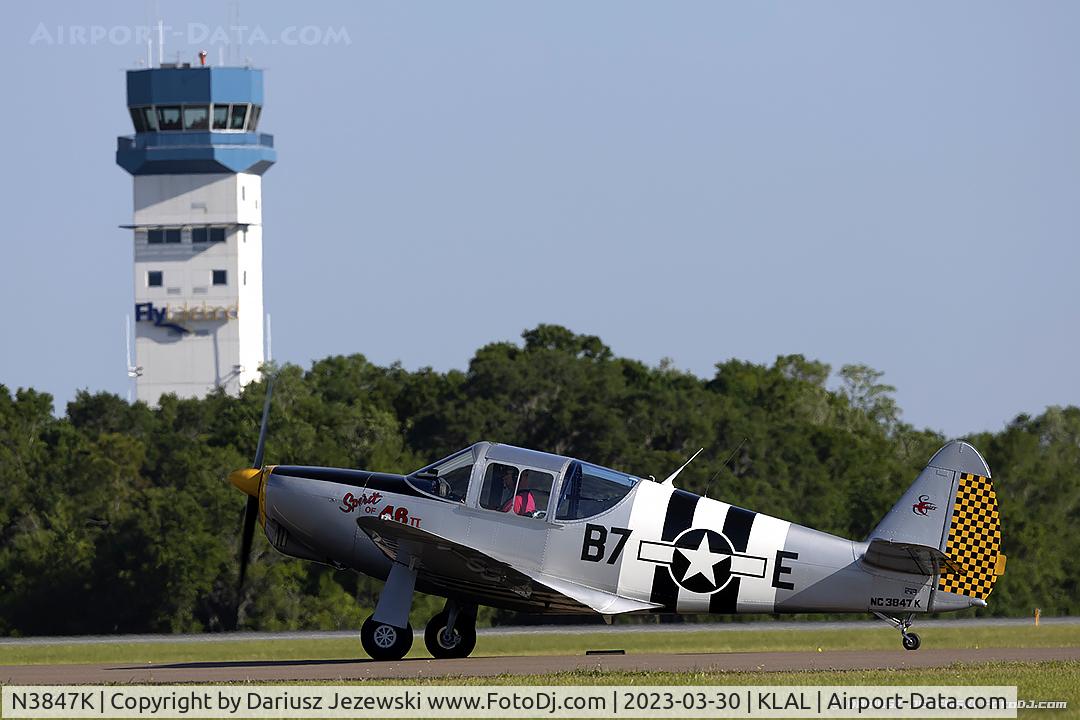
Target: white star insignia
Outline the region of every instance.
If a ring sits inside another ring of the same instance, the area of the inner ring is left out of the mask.
[[[716,553],[712,551],[709,545],[709,539],[707,534],[703,534],[701,541],[697,549],[676,548],[690,563],[683,577],[684,583],[699,574],[705,577],[712,585],[716,585],[715,565],[730,556],[726,554]]]

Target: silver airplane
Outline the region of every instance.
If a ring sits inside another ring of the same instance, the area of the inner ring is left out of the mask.
[[[478,604],[530,613],[599,615],[608,622],[616,615],[632,613],[871,613],[899,629],[904,649],[917,650],[921,639],[909,629],[917,615],[982,607],[1005,566],[998,508],[988,465],[971,444],[953,440],[938,451],[902,497],[863,542],[850,540],[675,488],[674,481],[685,464],[662,483],[564,456],[482,441],[407,475],[338,468],[262,465],[271,395],[269,387],[253,467],[232,472],[229,481],[249,496],[241,547],[242,586],[256,518],[272,546],[286,555],[358,571],[386,582],[374,611],[361,627],[362,646],[374,660],[401,659],[414,641],[409,619],[414,590],[447,598],[445,606],[425,627],[425,645],[434,658],[467,657],[475,647]]]

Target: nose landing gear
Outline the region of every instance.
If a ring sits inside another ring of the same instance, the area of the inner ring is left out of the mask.
[[[915,632],[908,632],[914,618],[914,614],[907,614],[903,619],[890,616],[875,611],[873,614],[880,619],[891,624],[899,630],[901,634],[902,644],[905,650],[913,651],[918,649],[921,645],[921,639]]]

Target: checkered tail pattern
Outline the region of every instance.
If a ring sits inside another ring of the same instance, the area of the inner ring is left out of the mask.
[[[944,552],[962,569],[962,573],[946,573],[939,577],[938,590],[985,600],[989,596],[998,577],[1004,570],[1005,557],[1001,552],[1001,524],[996,495],[991,480],[987,477],[961,472]]]

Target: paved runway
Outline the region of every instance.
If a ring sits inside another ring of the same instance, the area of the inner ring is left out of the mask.
[[[777,652],[686,654],[644,654],[589,656],[474,657],[462,660],[409,659],[395,662],[377,662],[365,659],[204,662],[188,662],[138,665],[126,664],[89,664],[0,666],[0,684],[157,683],[279,681],[394,679],[402,680],[434,677],[518,675],[576,670],[777,671],[922,668],[999,661],[1035,662],[1057,660],[1080,660],[1080,647],[1063,648],[927,649],[912,652],[894,651]]]
[[[798,630],[835,631],[859,631],[887,627],[878,620],[852,620],[841,621],[775,621],[633,624],[617,622],[611,625],[597,624],[508,626],[477,628],[478,636],[543,635],[559,635],[571,632],[586,632],[591,634],[708,632],[715,633]],[[189,634],[145,634],[62,636],[47,636],[18,638],[0,637],[0,646],[113,644],[174,643],[207,643],[247,641],[357,639],[359,630],[342,631],[230,632],[213,632]],[[919,619],[918,628],[947,627],[990,627],[1031,626],[1032,618],[945,618]],[[1042,625],[1080,625],[1080,616],[1067,617],[1042,617]],[[423,627],[413,633],[417,642],[423,642]]]

